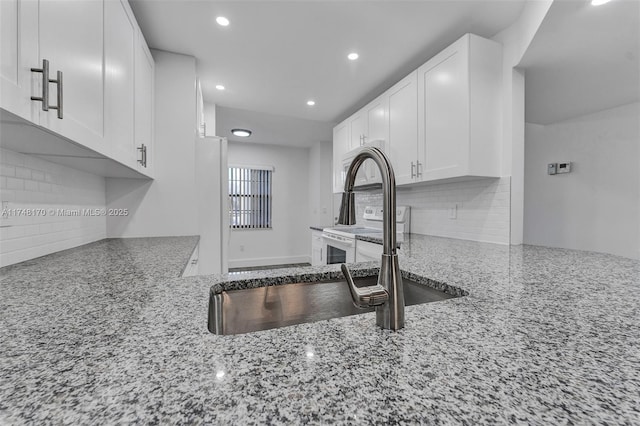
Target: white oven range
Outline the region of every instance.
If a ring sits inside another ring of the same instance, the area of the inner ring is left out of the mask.
[[[382,207],[366,206],[363,216],[363,221],[364,225],[360,224],[352,225],[338,225],[323,229],[323,245],[326,251],[326,264],[354,263],[356,259],[356,235],[369,235],[382,238],[382,225],[383,211]],[[398,241],[402,241],[403,234],[409,232],[410,214],[410,208],[407,206],[397,206],[396,211],[396,225]]]

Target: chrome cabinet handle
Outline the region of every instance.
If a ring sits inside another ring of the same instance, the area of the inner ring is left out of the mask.
[[[31,72],[42,73],[42,96],[40,97],[31,96],[31,100],[37,101],[41,101],[42,105],[42,111],[49,111],[49,93],[48,89],[49,79],[49,61],[43,58],[42,64],[42,68],[31,68]]]
[[[141,152],[140,153],[140,159],[137,160],[142,166],[146,168],[147,166],[147,148],[144,144],[140,144],[142,145],[136,149]]]
[[[418,161],[417,160],[416,169],[416,177],[422,177],[422,172],[420,171],[422,166],[422,163]]]
[[[414,171],[416,166],[415,166],[414,162],[411,162],[411,178],[417,177],[416,176],[416,175]]]
[[[57,116],[59,119],[63,119],[63,75],[62,71],[57,71],[57,78],[48,80],[49,83],[55,83],[57,86],[57,106],[49,106],[49,108],[57,110]]]

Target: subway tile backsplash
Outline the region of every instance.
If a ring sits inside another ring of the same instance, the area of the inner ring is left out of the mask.
[[[510,236],[510,177],[482,179],[433,184],[426,184],[397,188],[397,205],[411,205],[411,233],[496,243],[509,244]],[[364,207],[368,205],[382,205],[382,194],[378,192],[356,192],[356,201],[358,213],[357,217],[362,217]]]
[[[0,201],[2,201],[2,217],[0,221],[0,266],[8,265],[106,238],[106,217],[97,211],[105,209],[105,178],[80,171],[33,156],[27,155],[0,148]]]

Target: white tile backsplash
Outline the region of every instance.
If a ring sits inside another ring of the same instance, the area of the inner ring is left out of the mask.
[[[106,205],[105,198],[105,178],[80,171],[39,158],[0,148],[0,198],[3,210],[6,206],[11,215],[4,215],[0,220],[0,266],[4,266],[102,239],[106,237],[106,217],[102,215],[94,216],[83,214],[83,209],[104,209]],[[33,214],[29,216],[24,212],[16,216],[14,209],[23,209]],[[65,213],[78,211],[79,215],[70,215]]]
[[[509,244],[510,232],[510,177],[482,179],[434,184],[426,184],[397,188],[397,205],[411,205],[411,233],[505,244]],[[382,205],[382,194],[377,192],[356,193],[357,217],[362,217],[364,207],[368,205]],[[455,219],[450,218],[450,209],[457,205]]]

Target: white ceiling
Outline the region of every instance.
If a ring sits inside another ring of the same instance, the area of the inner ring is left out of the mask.
[[[518,18],[525,0],[342,1],[317,1],[309,0],[287,1],[231,1],[129,0],[150,47],[196,56],[205,102],[231,108],[334,123],[346,117],[465,33],[471,32],[491,38]],[[220,27],[214,21],[220,14],[232,21],[228,27]],[[345,58],[350,51],[357,51],[361,57],[353,63]],[[215,89],[215,84],[222,84],[227,88],[223,93]],[[308,98],[316,101],[315,108],[305,105]]]
[[[525,70],[525,109],[527,122],[539,124],[549,124],[633,102],[640,101],[640,2],[636,0],[616,0],[597,7],[591,6],[588,0],[555,0],[520,64]]]
[[[332,132],[333,124],[325,122],[252,111],[216,106],[216,136],[227,137],[228,141],[247,142],[257,142],[265,144],[299,147],[310,147],[318,142],[332,141]],[[250,129],[252,133],[251,137],[245,138],[234,136],[230,131],[235,128]]]

